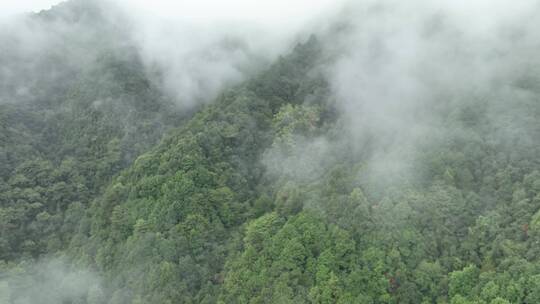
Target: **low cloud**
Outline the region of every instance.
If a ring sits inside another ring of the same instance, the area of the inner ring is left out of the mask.
[[[61,259],[53,259],[49,260],[43,260],[33,265],[24,264],[13,268],[7,273],[0,273],[0,304],[47,304],[70,303],[91,303],[93,304],[104,303],[104,295],[101,284],[100,278],[93,272],[85,269],[80,269],[70,265]]]
[[[525,75],[531,66],[538,66],[538,56],[532,55],[538,46],[537,28],[539,24],[533,16],[540,10],[536,1],[523,1],[516,5],[507,1],[491,1],[439,3],[418,0],[410,2],[390,1],[366,1],[352,5],[340,18],[347,26],[333,37],[329,37],[331,48],[327,51],[334,55],[335,62],[327,67],[327,75],[348,131],[349,141],[360,151],[370,150],[366,168],[373,176],[402,175],[406,178],[414,178],[416,167],[414,161],[419,153],[427,147],[440,144],[454,136],[459,130],[446,130],[445,122],[451,109],[462,109],[467,105],[480,105],[485,102],[485,114],[492,124],[496,124],[501,117],[510,113],[515,119],[526,113],[525,92],[533,87],[521,88],[515,82],[522,78],[536,79],[534,75]],[[502,134],[493,135],[504,141]],[[518,126],[516,121],[509,129]]]

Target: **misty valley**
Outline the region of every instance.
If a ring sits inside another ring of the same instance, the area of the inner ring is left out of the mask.
[[[168,19],[134,7],[130,0],[68,0],[41,11],[0,20],[0,304],[141,304],[146,303],[289,304],[540,304],[540,37],[540,2],[528,0],[516,4],[506,0],[486,1],[369,0],[336,2],[319,14],[307,3],[297,21],[278,27],[279,20],[259,25],[247,10],[244,22],[225,22],[168,12]]]

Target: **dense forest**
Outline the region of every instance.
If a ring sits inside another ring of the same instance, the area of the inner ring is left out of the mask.
[[[71,0],[18,22],[35,35],[27,38],[5,29],[0,33],[0,304],[71,303],[89,304],[190,303],[426,303],[470,304],[540,303],[540,86],[539,23],[532,13],[503,24],[488,37],[483,31],[468,33],[437,12],[408,29],[394,29],[395,10],[376,5],[362,15],[349,14],[325,29],[302,36],[286,53],[250,71],[243,81],[232,83],[209,100],[187,107],[178,105],[177,96],[162,88],[165,73],[144,61],[135,43],[124,34],[130,29],[92,2]],[[37,39],[40,31],[51,32],[39,51],[28,47],[26,39]],[[412,59],[406,42],[415,43],[416,59]]]

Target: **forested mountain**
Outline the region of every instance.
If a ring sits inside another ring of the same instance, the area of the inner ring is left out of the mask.
[[[292,48],[269,65],[262,64],[238,84],[232,84],[209,101],[190,108],[180,106],[159,81],[166,74],[144,62],[136,43],[129,38],[129,25],[101,6],[83,1],[70,1],[28,17],[16,25],[36,34],[32,38],[1,31],[0,57],[0,303],[405,303],[540,303],[540,75],[539,34],[533,17],[502,26],[491,38],[483,32],[468,34],[438,12],[419,23],[419,31],[393,28],[373,31],[373,19],[391,25],[397,11],[375,5],[359,24],[346,17],[327,29],[302,37]],[[45,39],[43,52],[30,48],[24,39]],[[414,41],[419,59],[412,59],[404,41]],[[480,47],[470,41],[485,36]]]

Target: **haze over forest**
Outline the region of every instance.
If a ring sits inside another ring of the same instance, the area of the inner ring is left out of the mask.
[[[528,0],[429,1],[425,0],[210,1],[69,0],[58,3],[44,1],[8,2],[0,16],[0,304],[280,303],[360,304],[533,304],[540,303],[540,24],[540,1]]]

